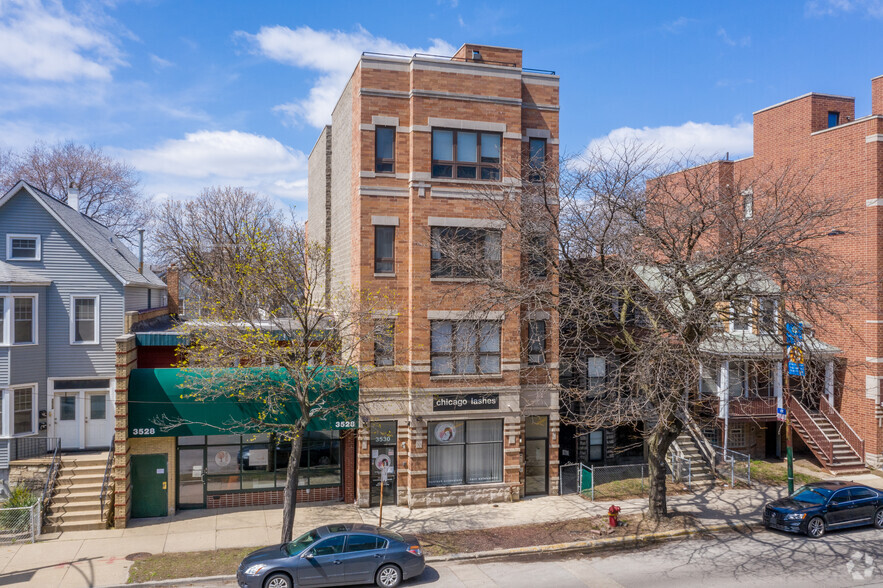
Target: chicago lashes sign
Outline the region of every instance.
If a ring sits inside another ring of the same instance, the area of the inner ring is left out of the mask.
[[[489,409],[499,409],[499,394],[486,394],[474,393],[472,394],[449,394],[433,395],[433,412],[446,411],[474,410]]]

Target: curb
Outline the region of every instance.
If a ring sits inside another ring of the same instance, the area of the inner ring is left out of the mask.
[[[741,524],[719,524],[692,530],[687,529],[645,534],[637,536],[624,536],[556,544],[452,554],[439,556],[427,556],[425,560],[427,564],[454,561],[491,558],[512,555],[525,555],[541,553],[562,553],[574,551],[636,546],[648,543],[679,539],[709,533],[733,531],[753,531],[763,529],[763,525],[755,523],[745,523]],[[183,578],[146,582],[134,584],[124,584],[108,586],[103,588],[128,588],[185,585],[196,582],[205,582],[236,581],[236,575],[220,575],[216,576]]]
[[[489,558],[510,555],[524,555],[529,554],[577,551],[589,549],[602,549],[608,547],[615,547],[636,546],[641,544],[682,538],[709,533],[732,531],[750,531],[762,529],[763,525],[757,524],[746,523],[742,524],[725,524],[715,525],[693,530],[679,530],[645,534],[637,536],[628,536],[605,538],[574,542],[516,548],[493,550],[468,553],[461,553],[439,556],[429,556],[425,558],[427,563]]]

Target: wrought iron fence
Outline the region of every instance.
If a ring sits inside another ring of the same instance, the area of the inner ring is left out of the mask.
[[[721,478],[728,480],[731,486],[735,486],[736,480],[751,486],[751,460],[750,455],[734,451],[729,449],[725,450],[717,445],[711,445],[715,452],[715,465],[714,470],[716,475]]]

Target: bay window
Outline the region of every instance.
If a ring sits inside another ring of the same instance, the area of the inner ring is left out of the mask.
[[[451,320],[431,320],[430,325],[430,343],[431,375],[463,375],[500,374],[500,341],[501,321]]]
[[[428,423],[429,442],[428,453],[428,486],[443,486],[491,483],[502,481],[503,459],[503,419],[488,419],[486,420],[457,420],[432,422]]]
[[[432,129],[432,177],[437,178],[475,179],[496,181],[500,179],[501,145],[502,134],[467,130]]]

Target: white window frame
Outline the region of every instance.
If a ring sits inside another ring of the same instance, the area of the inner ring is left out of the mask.
[[[70,295],[69,300],[70,304],[69,321],[69,337],[71,345],[95,345],[100,344],[100,295]],[[75,337],[76,327],[76,301],[82,299],[91,299],[95,301],[95,315],[94,319],[95,325],[95,336],[94,340],[88,341],[76,341]]]
[[[41,253],[42,249],[41,244],[41,236],[34,234],[10,234],[8,233],[6,237],[6,260],[13,261],[41,261],[42,256]],[[36,257],[12,257],[12,239],[34,239],[36,242]]]
[[[752,321],[755,317],[753,305],[754,300],[750,300],[746,300],[746,313],[745,318],[746,324],[746,328],[742,329],[736,329],[735,326],[738,318],[736,301],[730,301],[730,309],[729,332],[736,333],[744,333],[752,331]]]
[[[0,389],[0,402],[2,402],[2,419],[0,419],[0,438],[4,438],[8,439],[12,438],[32,436],[38,433],[38,416],[39,412],[38,401],[38,383],[23,383],[10,386]],[[29,432],[13,434],[14,424],[14,390],[30,387],[32,396],[31,429]]]
[[[3,323],[2,342],[0,342],[0,347],[13,347],[33,345],[39,345],[39,294],[13,293],[8,293],[6,294],[0,294],[0,298],[4,299],[3,306]],[[17,343],[13,342],[14,336],[14,300],[17,298],[31,298],[33,302],[32,327],[33,342],[23,343]]]

